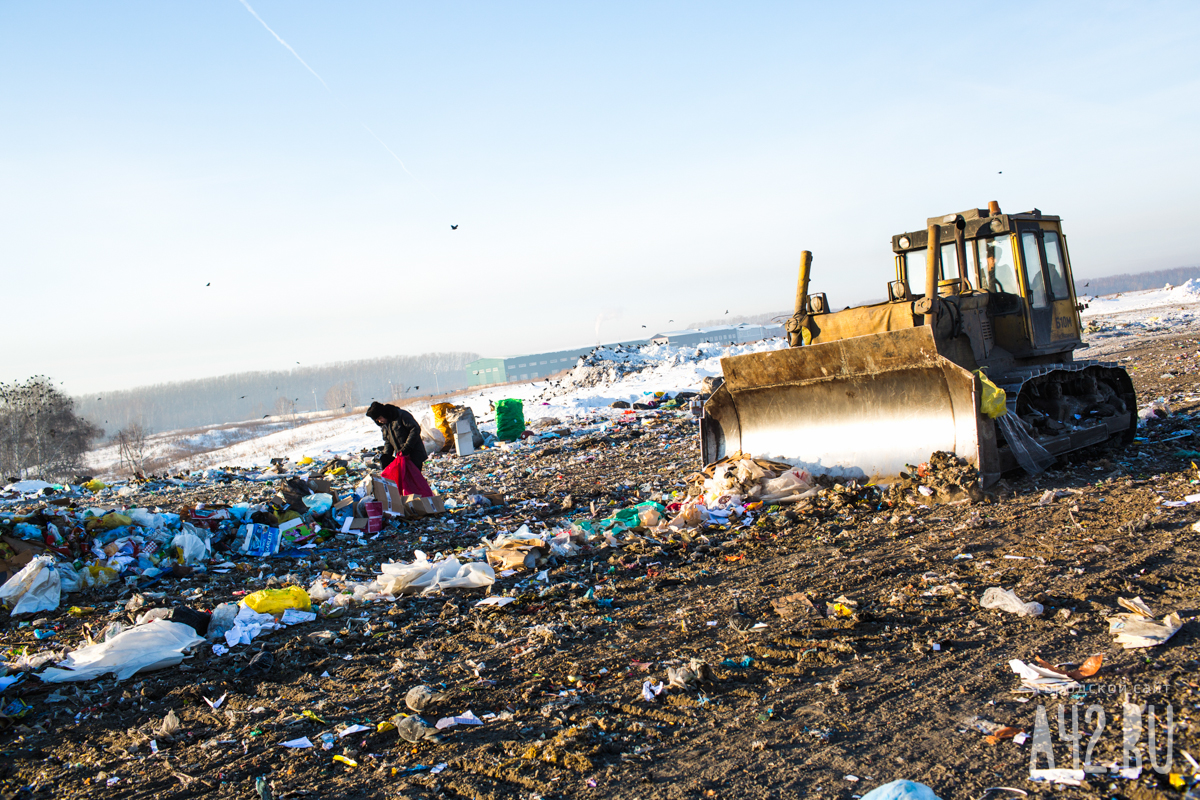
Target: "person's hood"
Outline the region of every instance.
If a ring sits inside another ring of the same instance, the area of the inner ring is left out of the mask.
[[[383,417],[389,420],[394,420],[398,418],[399,409],[394,406],[375,401],[371,403],[365,415],[374,420],[379,417]]]

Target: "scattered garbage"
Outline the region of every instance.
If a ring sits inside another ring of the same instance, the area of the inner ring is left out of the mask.
[[[986,589],[980,601],[981,607],[989,609],[997,609],[1020,616],[1039,616],[1045,611],[1041,604],[1034,602],[1024,602],[1016,595],[1014,590],[1005,590],[998,587],[991,587]]]
[[[1139,596],[1132,599],[1118,598],[1118,604],[1123,608],[1127,609],[1127,613],[1119,613],[1107,618],[1109,625],[1109,633],[1116,635],[1115,642],[1128,649],[1154,647],[1166,643],[1182,626],[1182,619],[1176,611],[1163,617],[1161,621],[1155,619],[1154,614]]]
[[[1029,664],[1017,659],[1008,661],[1010,667],[1021,679],[1022,691],[1038,694],[1042,693],[1059,695],[1074,691],[1080,687],[1080,683],[1062,672],[1055,669]]]
[[[1105,608],[1124,580],[1186,620],[1191,596],[1186,570],[1200,475],[1178,451],[1193,429],[1188,402],[1167,394],[1173,413],[1142,428],[1131,452],[1087,452],[1037,480],[1009,473],[982,501],[970,490],[975,477],[952,452],[910,465],[895,486],[823,475],[743,452],[700,470],[689,398],[642,392],[604,397],[579,413],[547,415],[537,396],[523,395],[521,432],[501,446],[493,437],[495,419],[479,411],[480,451],[457,458],[458,423],[443,415],[455,443],[424,465],[444,508],[410,516],[405,498],[376,500],[372,453],[282,460],[266,469],[211,468],[138,482],[111,479],[36,487],[39,497],[0,497],[0,535],[32,549],[10,577],[40,556],[49,560],[61,586],[57,608],[5,616],[4,718],[12,753],[37,746],[94,779],[92,744],[121,749],[121,788],[136,778],[187,783],[188,763],[237,761],[242,791],[261,774],[274,796],[305,791],[302,770],[320,770],[328,792],[426,792],[404,782],[445,773],[446,786],[547,795],[566,786],[546,780],[558,770],[601,792],[623,793],[630,775],[657,776],[654,759],[671,759],[716,722],[728,752],[773,753],[780,724],[817,749],[890,728],[898,686],[908,708],[952,707],[979,714],[963,742],[997,758],[992,770],[1009,782],[1026,776],[1034,706],[1075,703],[1104,704],[1112,726],[1121,712],[1095,682],[1138,685],[1187,667],[1183,646],[1103,661]],[[936,771],[908,773],[893,753],[935,764],[928,745],[884,738],[870,764],[812,761],[809,791],[862,791],[898,773],[929,781],[941,794],[978,796],[985,784],[945,787]],[[180,629],[182,646],[119,682],[113,679],[132,659],[93,677],[47,680],[85,650],[166,626]],[[1160,642],[1170,618],[1122,605],[1120,637],[1151,623]],[[11,762],[24,786],[50,765],[18,755]],[[1176,772],[1194,744],[1176,723]],[[998,669],[1018,676],[1000,688],[974,677]],[[948,701],[936,671],[962,669]],[[1020,614],[1036,607],[1038,620],[1012,620],[989,611]],[[1178,711],[1193,695],[1176,679]],[[1141,788],[1169,782],[1145,769]],[[1053,663],[1049,647],[1084,663]],[[1171,697],[1134,697],[1161,706]],[[1155,555],[1132,554],[1144,542]]]

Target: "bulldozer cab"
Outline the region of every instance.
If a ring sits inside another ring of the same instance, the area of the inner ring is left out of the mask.
[[[1080,322],[1068,255],[1059,217],[1044,215],[1036,209],[1028,213],[1007,215],[974,209],[963,213],[929,220],[941,224],[938,284],[939,295],[950,296],[980,291],[989,294],[987,314],[997,343],[1016,356],[1048,355],[1076,349],[1080,344]],[[910,278],[920,279],[926,270],[927,232],[919,231],[893,236],[893,249],[896,254],[897,280],[890,292],[894,300],[901,294],[912,297]]]

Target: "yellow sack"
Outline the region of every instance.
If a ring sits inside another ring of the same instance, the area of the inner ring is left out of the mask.
[[[984,414],[993,419],[1002,416],[1006,413],[1006,392],[988,379],[982,370],[977,370],[973,373],[979,378],[983,389],[983,395],[981,403],[981,409]]]
[[[100,517],[93,517],[88,519],[85,524],[86,529],[90,531],[98,527],[106,530],[110,530],[119,527],[132,525],[132,517],[114,511],[106,514]]]
[[[296,463],[301,466],[306,466],[314,463],[312,458],[306,456]]]
[[[93,479],[82,486],[90,491],[95,492],[105,489],[107,485],[97,479]]]
[[[260,590],[246,596],[243,601],[248,607],[258,613],[277,615],[290,608],[305,611],[311,609],[311,599],[305,590],[298,586],[291,586],[281,589],[268,589]]]
[[[447,418],[447,414],[456,408],[452,403],[438,403],[431,406],[434,417],[434,422],[435,426],[443,435],[447,444],[454,442],[454,433],[450,428]]]
[[[116,569],[101,565],[97,563],[93,563],[85,568],[81,573],[84,585],[88,587],[103,587],[116,580],[119,574]]]

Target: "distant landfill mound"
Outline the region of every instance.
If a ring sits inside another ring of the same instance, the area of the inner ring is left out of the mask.
[[[1132,274],[1121,274],[1097,278],[1080,278],[1076,280],[1076,294],[1097,297],[1122,292],[1129,292],[1161,288],[1166,284],[1179,285],[1196,278],[1200,278],[1200,265]]]

